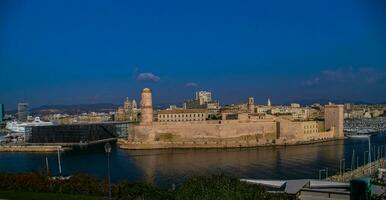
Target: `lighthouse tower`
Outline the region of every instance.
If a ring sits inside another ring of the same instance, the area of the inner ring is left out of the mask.
[[[145,88],[142,90],[141,97],[141,124],[147,125],[145,124],[151,124],[153,121],[153,114],[152,97],[152,93],[150,89],[149,88]]]

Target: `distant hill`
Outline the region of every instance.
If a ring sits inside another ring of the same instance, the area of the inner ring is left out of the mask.
[[[76,114],[92,112],[112,112],[117,110],[120,105],[116,105],[111,103],[98,103],[96,104],[86,104],[64,105],[45,105],[30,109],[30,113],[33,115],[56,114]],[[347,103],[360,104],[374,104],[370,103],[361,101],[348,101],[340,100],[318,99],[302,99],[304,100],[291,101],[282,105],[288,105],[291,103],[298,103],[304,106],[311,105],[315,103],[318,103],[323,105],[327,104],[331,102],[339,104]],[[161,109],[165,109],[169,107],[169,106],[174,104],[163,103],[165,104],[157,104],[153,105],[154,110]],[[17,112],[16,110],[7,111],[7,114],[16,114]],[[378,103],[379,104],[386,104],[386,102]],[[178,105],[177,103],[173,105]]]
[[[99,103],[95,104],[84,104],[64,105],[60,104],[54,105],[43,105],[38,107],[32,108],[30,108],[30,114],[35,115],[56,114],[76,114],[92,112],[115,112],[120,105],[116,105],[111,103]],[[164,109],[169,107],[169,104],[155,104],[157,105],[153,105],[154,109]],[[16,114],[18,110],[9,110],[11,111],[7,111],[7,114]]]
[[[99,103],[97,104],[87,104],[67,105],[45,105],[30,109],[30,113],[34,115],[49,114],[56,114],[60,113],[73,114],[88,112],[107,112],[114,111],[120,106],[108,103]],[[6,112],[10,114],[14,114],[18,111],[14,110],[12,111]]]
[[[372,103],[361,101],[356,101],[340,100],[322,99],[302,99],[304,100],[299,100],[287,103],[286,105],[290,104],[291,103],[298,103],[302,105],[303,106],[311,105],[317,103],[322,104],[320,105],[325,105],[329,103],[330,102],[337,104],[351,103],[356,104],[365,104],[369,105],[374,104],[376,103]],[[381,103],[379,104],[383,104],[385,103]]]
[[[88,104],[68,105],[45,105],[35,108],[30,109],[31,114],[43,114],[58,113],[75,114],[89,112],[109,112],[114,111],[120,106],[108,103],[100,103],[96,104]]]

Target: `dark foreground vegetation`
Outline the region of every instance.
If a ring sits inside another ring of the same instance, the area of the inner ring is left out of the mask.
[[[292,197],[284,194],[275,194],[267,193],[262,187],[244,182],[240,182],[237,178],[220,175],[194,177],[188,180],[175,190],[160,188],[151,184],[145,183],[123,181],[112,185],[112,193],[113,199],[122,200],[189,200],[193,199],[206,200],[212,200],[217,199],[222,200],[245,199],[292,199]],[[0,199],[4,198],[9,199],[55,199],[59,200],[74,199],[102,199],[108,195],[108,186],[106,181],[102,181],[93,176],[82,174],[75,174],[68,180],[55,180],[39,173],[21,173],[17,174],[0,174]]]

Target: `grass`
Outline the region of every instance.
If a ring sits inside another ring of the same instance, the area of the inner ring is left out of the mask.
[[[51,199],[60,200],[104,200],[107,198],[105,197],[92,197],[80,195],[59,194],[53,193],[42,193],[28,192],[8,191],[1,191],[0,189],[0,199],[15,200],[53,200]]]

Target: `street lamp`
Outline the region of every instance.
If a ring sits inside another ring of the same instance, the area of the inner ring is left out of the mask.
[[[107,162],[108,178],[108,184],[109,196],[108,196],[109,198],[107,199],[111,200],[111,185],[110,170],[110,159],[111,147],[110,143],[106,143],[104,146],[105,151],[107,155]]]
[[[345,159],[341,159],[340,162],[340,171],[341,177],[343,175],[345,167]],[[343,164],[343,171],[342,168],[342,162]]]

